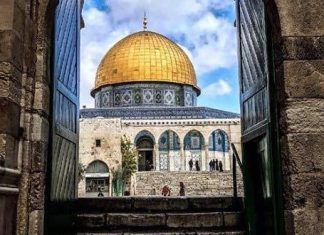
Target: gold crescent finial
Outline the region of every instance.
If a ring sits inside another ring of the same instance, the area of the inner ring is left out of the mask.
[[[145,32],[147,29],[147,25],[148,21],[147,23],[146,11],[144,11],[144,15],[143,24],[143,28]]]

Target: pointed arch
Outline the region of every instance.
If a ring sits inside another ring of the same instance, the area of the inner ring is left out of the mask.
[[[209,137],[208,149],[212,151],[227,152],[228,152],[230,148],[229,139],[227,134],[224,130],[218,129],[217,129],[210,134]]]
[[[180,139],[178,134],[174,131],[169,129],[165,131],[160,135],[158,143],[159,147],[159,150],[180,150]]]
[[[195,130],[191,130],[185,135],[184,140],[184,146],[183,146],[185,150],[197,150],[201,149],[201,151],[204,147],[205,142],[202,133],[197,130],[193,129]]]

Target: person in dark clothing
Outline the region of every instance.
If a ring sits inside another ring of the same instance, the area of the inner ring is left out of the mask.
[[[219,168],[219,164],[217,159],[216,159],[215,164],[215,168],[218,172]]]
[[[210,160],[209,164],[210,170],[211,171],[215,170],[214,169],[214,165],[213,160]]]
[[[219,171],[222,172],[223,172],[223,166],[222,161],[219,161]]]
[[[214,158],[212,163],[213,165],[213,169],[215,172],[216,168],[216,163]]]
[[[196,169],[198,171],[200,171],[199,161],[197,159],[195,163]]]
[[[165,196],[170,196],[171,194],[171,190],[166,184],[162,189],[162,195]]]
[[[184,182],[180,182],[180,187],[179,196],[185,196],[185,187],[183,183]]]
[[[192,171],[193,165],[193,160],[191,158],[189,161],[189,165],[190,171]]]
[[[103,197],[104,195],[102,191],[102,190],[101,186],[98,186],[98,190],[99,194],[98,192],[98,197]]]

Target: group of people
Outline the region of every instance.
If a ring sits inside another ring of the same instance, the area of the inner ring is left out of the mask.
[[[218,171],[223,172],[223,165],[222,161],[218,161],[218,159],[215,160],[216,159],[211,160],[209,163],[210,171]]]
[[[171,190],[166,184],[162,189],[162,195],[165,196],[171,196]],[[185,196],[185,187],[183,182],[180,182],[180,189],[178,195],[179,196]]]
[[[190,159],[189,162],[188,161],[190,171],[194,170],[193,169],[193,165],[194,163],[192,159]],[[197,159],[195,162],[195,167],[196,171],[200,171],[199,161]]]

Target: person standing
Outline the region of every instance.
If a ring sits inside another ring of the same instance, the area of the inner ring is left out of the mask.
[[[180,187],[179,196],[185,196],[185,187],[183,182],[180,182]]]
[[[211,171],[215,170],[214,169],[214,165],[213,160],[210,160],[209,164],[210,170]]]
[[[192,171],[193,165],[193,160],[191,158],[189,161],[189,165],[190,171]]]
[[[223,166],[222,161],[219,161],[219,171],[222,172],[223,172]]]
[[[199,161],[197,159],[195,163],[196,169],[198,171],[200,171]]]
[[[219,166],[218,159],[216,159],[215,164],[215,168],[218,172],[219,169]]]

